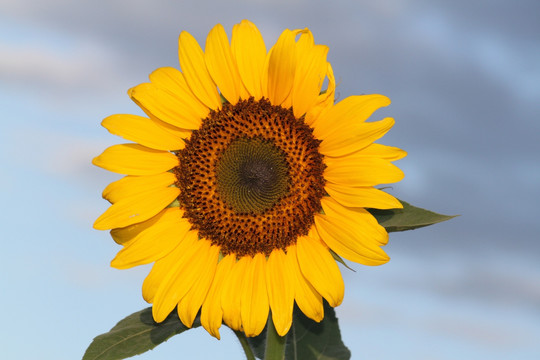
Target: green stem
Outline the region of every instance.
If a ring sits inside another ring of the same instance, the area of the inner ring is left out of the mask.
[[[255,360],[255,357],[245,335],[242,331],[237,331],[235,330],[234,332],[241,344],[245,353],[246,357],[247,360]]]
[[[276,331],[271,315],[268,319],[267,331],[266,346],[264,360],[284,360],[286,339],[286,336],[280,336]]]

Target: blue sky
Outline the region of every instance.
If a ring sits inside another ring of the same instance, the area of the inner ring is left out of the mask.
[[[100,197],[102,189],[117,176],[92,166],[89,161],[107,146],[121,142],[98,125],[104,117],[114,113],[140,113],[126,95],[127,89],[146,80],[149,73],[159,66],[177,66],[177,37],[182,29],[191,32],[202,44],[212,26],[221,22],[229,32],[233,24],[247,17],[257,24],[270,46],[284,28],[311,28],[317,42],[330,46],[329,58],[337,78],[339,99],[362,93],[383,93],[394,103],[374,117],[394,116],[397,124],[381,142],[408,150],[409,156],[398,163],[407,176],[389,191],[412,204],[461,217],[432,227],[405,233],[393,233],[386,249],[393,260],[376,269],[354,265],[356,273],[342,269],[346,285],[345,301],[337,310],[345,343],[353,351],[353,359],[537,359],[540,355],[540,231],[536,203],[540,198],[540,121],[540,24],[536,19],[540,6],[537,1],[452,1],[390,0],[376,2],[303,0],[213,1],[93,1],[0,1],[0,102],[2,109],[0,144],[3,231],[0,276],[4,327],[0,330],[3,359],[79,359],[93,337],[110,329],[119,319],[147,306],[139,291],[149,267],[120,271],[108,267],[118,248],[106,232],[93,231],[91,224],[108,206]],[[231,333],[224,329],[222,341],[217,341],[200,329],[175,337],[140,359],[191,358],[241,358],[241,349]]]

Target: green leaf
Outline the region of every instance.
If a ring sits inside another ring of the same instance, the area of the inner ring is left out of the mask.
[[[249,345],[253,351],[254,355],[259,359],[263,359],[265,353],[266,333],[267,333],[266,328],[257,336],[255,337],[249,337],[247,338]],[[268,322],[267,325],[268,327]]]
[[[287,336],[287,343],[285,351],[285,360],[348,360],[351,356],[350,350],[344,344],[341,338],[338,321],[336,317],[334,309],[328,305],[325,300],[324,305],[325,314],[323,319],[319,324],[305,316],[299,308],[295,306],[292,326]],[[259,336],[248,339],[256,357],[263,359],[265,351],[266,328]]]
[[[115,360],[128,358],[145,352],[154,348],[174,335],[181,333],[189,329],[181,323],[175,310],[161,323],[155,323],[152,316],[152,312],[151,307],[130,315],[116,324],[109,332],[96,337],[90,345],[83,356],[83,360]],[[200,320],[198,316],[193,324],[193,328],[200,326]]]
[[[337,360],[345,360],[350,359],[351,355],[350,351],[344,344],[341,337],[338,321],[333,308],[324,301],[324,318],[319,324],[305,316],[298,308],[295,313],[293,325],[289,333],[286,350],[286,359],[297,359],[308,360],[312,359]]]
[[[368,209],[369,211],[385,229],[389,232],[403,231],[415,229],[431,225],[451,219],[457,216],[451,216],[439,214],[434,212],[413,206],[404,201],[399,200],[403,205],[403,209],[392,209],[388,210]]]

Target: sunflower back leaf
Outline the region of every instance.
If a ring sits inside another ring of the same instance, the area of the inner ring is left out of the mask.
[[[411,230],[439,223],[456,217],[457,215],[452,216],[439,214],[434,212],[413,206],[404,201],[400,200],[403,206],[402,209],[381,210],[377,209],[367,209],[388,232],[393,232]]]
[[[95,337],[83,356],[83,360],[115,360],[128,358],[145,352],[154,348],[158,345],[166,341],[173,336],[189,329],[180,322],[175,310],[161,323],[154,322],[152,315],[152,307],[141,310],[130,315],[119,322],[108,332]],[[200,327],[200,321],[198,316],[194,322],[193,327]]]

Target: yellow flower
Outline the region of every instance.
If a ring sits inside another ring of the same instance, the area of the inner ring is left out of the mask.
[[[333,308],[341,303],[344,295],[344,284],[333,254],[364,265],[380,265],[390,260],[381,247],[388,242],[388,233],[365,208],[389,209],[401,207],[400,201],[373,186],[400,181],[404,174],[390,162],[406,156],[403,150],[373,143],[393,127],[394,119],[366,122],[374,111],[391,102],[383,95],[352,96],[334,104],[335,80],[327,55],[328,47],[315,44],[310,30],[285,30],[268,52],[261,34],[253,23],[245,20],[233,27],[231,44],[223,27],[218,24],[209,32],[204,52],[190,33],[182,32],[179,38],[179,58],[182,71],[168,67],[156,69],[150,76],[150,81],[129,89],[129,95],[148,117],[124,114],[108,116],[102,123],[110,132],[135,143],[111,146],[92,161],[95,165],[127,176],[107,186],[102,196],[113,204],[93,225],[98,230],[112,229],[111,235],[123,248],[112,261],[112,266],[120,269],[155,262],[142,287],[144,299],[153,304],[153,318],[160,323],[176,308],[181,321],[190,328],[200,309],[202,326],[218,339],[221,322],[249,336],[257,336],[265,327],[270,309],[277,332],[284,336],[291,326],[294,301],[306,316],[316,321],[323,320],[323,297]]]

